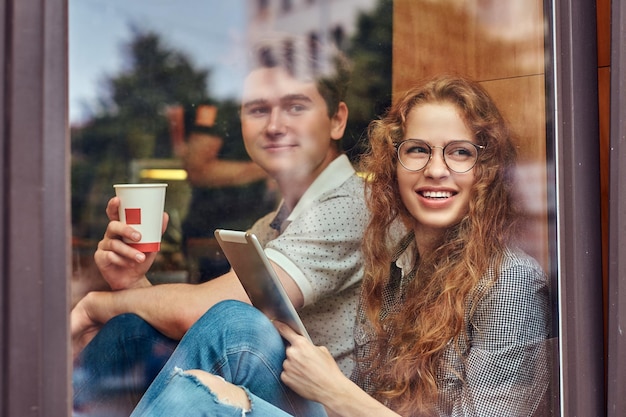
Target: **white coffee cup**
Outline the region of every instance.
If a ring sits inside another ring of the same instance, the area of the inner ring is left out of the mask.
[[[158,252],[160,248],[162,232],[162,223],[164,208],[166,190],[167,184],[161,183],[148,183],[144,184],[115,184],[114,187],[116,194],[120,199],[119,215],[120,221],[132,227],[141,233],[141,240],[138,242],[131,241],[124,239],[127,244],[145,253],[152,252]]]

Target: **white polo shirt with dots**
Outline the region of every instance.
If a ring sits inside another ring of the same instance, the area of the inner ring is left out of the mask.
[[[286,213],[281,203],[280,209],[258,220],[250,230],[258,237],[269,259],[276,263],[292,277],[304,295],[304,307],[298,312],[314,343],[328,348],[345,374],[349,376],[353,366],[353,331],[361,281],[364,267],[361,247],[363,234],[368,218],[365,202],[363,180],[359,177],[346,156],[342,155],[333,161],[318,177],[304,194],[291,213]]]

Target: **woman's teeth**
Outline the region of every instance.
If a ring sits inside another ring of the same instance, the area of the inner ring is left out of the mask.
[[[452,196],[452,193],[448,191],[425,191],[421,194],[426,198],[448,198]]]

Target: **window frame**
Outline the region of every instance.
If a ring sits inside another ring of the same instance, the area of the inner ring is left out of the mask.
[[[3,118],[1,156],[4,179],[0,184],[1,211],[0,265],[4,279],[0,291],[0,331],[3,347],[0,369],[0,409],[3,415],[61,416],[70,414],[70,368],[68,311],[70,262],[69,177],[69,150],[67,110],[67,0],[0,0],[0,15],[5,29],[0,32],[0,74],[5,89],[0,109]],[[561,374],[559,403],[561,415],[606,415],[602,319],[598,140],[598,120],[597,96],[596,34],[595,1],[565,0],[554,4],[550,10],[553,27],[548,39],[553,65],[548,91],[553,91],[552,109],[556,164],[554,171],[557,196],[558,241],[560,366]],[[623,342],[611,325],[624,316],[624,311],[610,305],[626,298],[625,290],[619,291],[626,249],[614,232],[610,239],[609,303],[608,388],[609,403],[619,405],[612,410],[623,410],[626,399],[618,394],[626,375],[625,366],[610,354],[623,350]],[[626,157],[619,140],[626,132],[623,99],[614,94],[611,101],[612,170],[611,224],[618,225],[618,212],[625,212],[624,185],[619,186],[620,168]],[[617,41],[613,44],[612,82],[616,92],[624,89],[626,58]],[[624,39],[625,7],[613,2],[613,39]]]
[[[4,284],[0,288],[0,326],[3,349],[0,364],[0,414],[8,416],[70,416],[70,351],[68,314],[70,257],[69,178],[69,142],[67,114],[67,33],[68,23],[67,0],[0,0],[0,15],[4,29],[0,34],[2,55],[0,68],[4,89],[0,110],[3,120],[1,162],[4,175],[0,192],[2,216],[0,242],[0,264]]]

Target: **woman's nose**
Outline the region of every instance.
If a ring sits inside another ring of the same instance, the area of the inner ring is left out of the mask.
[[[431,157],[428,162],[424,170],[424,175],[434,178],[441,178],[450,175],[450,171],[445,161],[444,156],[443,149],[440,147],[431,147]]]

